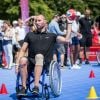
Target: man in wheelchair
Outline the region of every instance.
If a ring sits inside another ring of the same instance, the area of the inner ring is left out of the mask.
[[[32,94],[38,95],[39,93],[39,82],[43,68],[44,60],[47,56],[48,59],[51,55],[52,56],[50,52],[51,51],[53,51],[54,43],[55,45],[56,41],[60,42],[61,43],[66,43],[69,41],[65,39],[67,38],[65,38],[61,36],[56,36],[56,35],[52,33],[48,33],[46,27],[47,29],[45,17],[42,15],[38,15],[36,19],[36,23],[37,29],[35,32],[29,32],[26,36],[24,40],[24,43],[19,53],[18,57],[16,61],[16,73],[20,72],[21,77],[22,87],[20,91],[17,93],[20,95],[25,95],[27,91],[26,90],[27,86],[26,88],[27,75],[28,77],[27,69],[30,67],[34,67],[34,88],[32,90]],[[35,66],[31,64],[29,60],[35,59],[32,61],[35,62]],[[28,49],[28,58],[24,57],[25,53]]]

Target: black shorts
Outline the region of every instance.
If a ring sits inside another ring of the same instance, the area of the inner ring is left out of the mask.
[[[28,58],[28,67],[27,68],[28,72],[30,72],[34,71],[35,63],[35,59],[33,58]],[[43,68],[47,68],[48,69],[51,61],[49,61],[45,60],[44,63]]]
[[[28,64],[27,68],[28,72],[32,72],[33,69],[34,71],[35,63],[35,59],[33,58],[28,58]]]
[[[91,35],[89,36],[83,36],[81,40],[79,41],[80,45],[80,47],[86,47],[84,46],[88,47],[92,46],[92,36]]]
[[[21,48],[24,42],[24,40],[20,40],[19,42],[18,40],[19,46],[20,44]]]
[[[72,45],[77,46],[75,45],[79,45],[79,41],[78,37],[73,37],[72,40]]]

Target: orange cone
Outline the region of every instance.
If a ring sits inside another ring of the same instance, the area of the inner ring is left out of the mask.
[[[0,92],[0,94],[8,94],[5,84],[2,84]]]
[[[95,78],[95,75],[92,69],[89,76],[89,78]]]

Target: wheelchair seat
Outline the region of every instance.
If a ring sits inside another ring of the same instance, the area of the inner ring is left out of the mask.
[[[50,93],[54,94],[52,95],[56,97],[60,95],[61,94],[62,84],[61,75],[60,66],[56,61],[52,61],[49,63],[45,63],[43,67],[44,67],[41,77],[41,80],[39,81],[41,88],[41,92],[40,94],[42,95],[37,96],[43,99],[44,100],[46,99],[47,100],[50,98]],[[27,82],[26,86],[27,84],[27,91],[31,92],[30,93],[30,96],[29,93],[25,96],[19,96],[17,95],[18,100],[21,100],[21,98],[31,97],[34,98],[34,95],[31,94],[32,90],[32,88],[33,84],[32,84],[34,81],[34,74],[33,72],[29,72],[28,75]],[[16,83],[16,91],[17,93],[19,89],[20,90],[21,85],[22,86],[20,82],[20,73],[18,73]],[[49,84],[46,80],[46,76],[48,76],[49,82]],[[49,91],[50,89],[51,91],[51,92]],[[47,67],[48,66],[50,67]]]

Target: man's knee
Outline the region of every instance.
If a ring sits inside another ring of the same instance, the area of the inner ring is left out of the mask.
[[[20,62],[19,66],[20,64],[20,68],[21,67],[27,66],[28,62],[28,61],[27,57],[22,57],[20,60],[19,64]]]
[[[35,63],[36,61],[35,65],[38,65],[43,66],[44,58],[45,57],[41,54],[36,54],[35,59]]]

